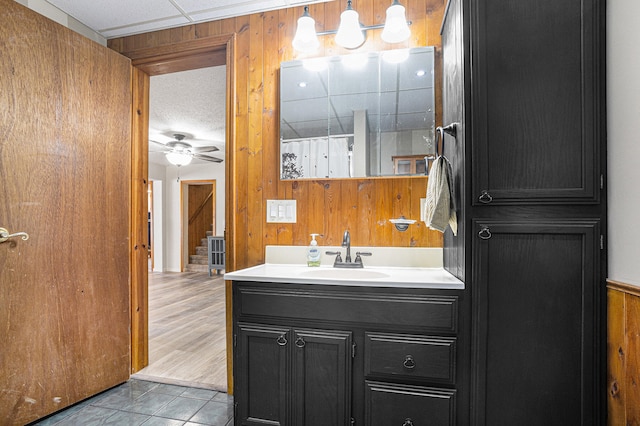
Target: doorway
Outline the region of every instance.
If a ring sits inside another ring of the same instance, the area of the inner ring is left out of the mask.
[[[182,268],[183,272],[208,272],[207,236],[217,236],[216,227],[216,180],[188,181],[181,181],[182,229]]]
[[[227,125],[225,149],[225,157],[224,188],[233,188],[233,155],[234,127],[230,126],[235,108],[235,87],[233,67],[233,48],[234,34],[229,34],[198,41],[193,48],[186,46],[181,51],[168,53],[160,49],[146,49],[143,55],[131,59],[134,66],[133,86],[134,90],[134,128],[135,150],[134,155],[144,159],[148,154],[148,115],[149,76],[211,66],[228,64],[226,70],[226,106],[225,121]],[[132,265],[132,373],[138,372],[148,364],[148,304],[149,300],[148,289],[147,262],[142,263],[140,253],[133,253]],[[146,199],[135,200],[135,194],[141,193],[140,188],[146,189],[146,173],[144,162],[136,162],[132,171],[134,200],[132,207],[135,217],[132,231],[134,235],[140,234],[143,222],[136,212],[148,211],[143,203]],[[226,337],[228,393],[232,393],[232,381],[231,348],[228,343],[231,335],[230,322],[231,296],[225,282],[224,295]],[[233,217],[227,210],[221,214],[226,219],[223,231],[226,238],[228,250],[233,247],[233,232],[228,219]],[[234,195],[225,190],[225,206],[230,206]],[[172,189],[165,187],[163,193],[167,193]],[[167,172],[167,183],[172,180]],[[228,261],[233,267],[233,256]],[[141,271],[144,264],[144,275]]]
[[[170,383],[226,391],[224,284],[221,276],[212,277],[208,270],[208,237],[222,235],[224,224],[224,198],[216,195],[224,190],[225,167],[223,154],[225,141],[224,98],[226,90],[225,66],[216,66],[150,76],[149,101],[149,166],[150,188],[157,182],[162,182],[166,188],[164,201],[156,206],[149,204],[149,211],[156,230],[160,230],[155,246],[161,246],[165,257],[164,268],[151,270],[148,279],[148,365],[137,373],[135,377]],[[172,162],[172,155],[177,152],[187,156],[189,161],[177,163]],[[155,212],[162,214],[162,221],[156,220]]]

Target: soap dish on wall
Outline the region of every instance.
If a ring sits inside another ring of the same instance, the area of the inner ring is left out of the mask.
[[[400,218],[394,219],[390,219],[389,221],[394,224],[397,230],[402,232],[407,230],[409,226],[409,225],[414,224],[417,220],[407,219],[403,216],[400,216]]]

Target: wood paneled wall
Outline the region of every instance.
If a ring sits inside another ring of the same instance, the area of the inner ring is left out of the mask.
[[[227,234],[233,236],[230,270],[254,265],[264,261],[264,246],[272,244],[307,245],[310,232],[323,234],[320,245],[338,245],[345,230],[350,230],[353,245],[442,247],[442,234],[428,229],[419,221],[405,232],[398,232],[388,220],[402,216],[418,220],[420,211],[419,202],[425,196],[427,177],[283,181],[279,180],[279,63],[284,61],[301,58],[291,47],[297,20],[303,12],[302,6],[203,23],[109,40],[109,47],[129,57],[135,57],[138,52],[158,48],[170,51],[201,42],[205,39],[234,34],[233,55],[229,56],[235,83],[233,110],[234,140],[228,142],[232,150],[227,159],[228,173],[232,175],[234,195],[227,194],[227,209],[232,209],[235,218],[226,224],[234,228]],[[436,105],[441,105],[441,46],[439,33],[446,0],[404,0],[408,20],[412,21],[410,40],[400,45],[389,45],[380,40],[380,29],[368,31],[367,42],[356,51],[369,51],[432,45],[436,47]],[[316,31],[336,30],[338,26],[340,13],[346,8],[346,0],[310,5],[310,14],[316,21]],[[266,199],[296,199],[298,223],[294,224],[266,224]],[[359,12],[362,25],[382,24],[391,0],[353,0],[353,8]],[[320,36],[321,48],[315,56],[328,56],[350,53],[334,44],[332,35]],[[437,107],[436,122],[441,123],[441,108]]]
[[[607,349],[608,367],[607,371],[608,411],[608,425],[614,426],[621,425],[640,425],[640,390],[638,386],[638,379],[640,375],[640,288],[618,282],[608,281],[608,330]]]

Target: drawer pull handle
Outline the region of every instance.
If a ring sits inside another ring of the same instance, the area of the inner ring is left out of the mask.
[[[483,190],[478,198],[478,200],[482,203],[487,204],[491,203],[493,199],[492,197],[487,190]]]
[[[415,368],[416,364],[412,356],[411,355],[407,355],[404,360],[403,364],[405,368],[410,369],[411,369]]]
[[[285,346],[287,344],[287,340],[284,334],[281,334],[277,339],[277,341],[278,345],[283,346]]]
[[[295,342],[295,345],[299,348],[303,348],[306,344],[306,343],[302,337],[298,337]]]
[[[478,235],[481,239],[486,240],[490,239],[492,235],[489,228],[487,226],[483,226],[481,230],[478,233]]]
[[[412,426],[414,425],[411,418],[406,418],[403,424],[403,426]]]

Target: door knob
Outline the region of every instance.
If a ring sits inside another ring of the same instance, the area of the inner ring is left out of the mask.
[[[29,235],[27,233],[23,232],[19,232],[12,234],[10,234],[8,230],[4,228],[0,228],[0,243],[2,243],[6,241],[11,238],[20,237],[24,240],[28,240],[29,239]]]

